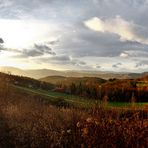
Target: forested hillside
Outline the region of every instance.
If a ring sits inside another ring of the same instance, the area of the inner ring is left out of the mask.
[[[32,78],[20,76],[9,74],[1,73],[0,71],[0,80],[1,82],[5,82],[7,84],[11,84],[25,87],[32,88],[36,88],[41,89],[50,90],[54,88],[54,85],[46,82],[42,82]]]
[[[137,102],[147,102],[148,100],[148,77],[146,76],[136,79],[112,79],[106,80],[94,77],[89,78],[87,77],[82,78],[64,77],[57,76],[53,76],[51,77],[47,77],[40,79],[41,81],[45,82],[49,82],[55,85],[56,86],[55,91],[59,91],[65,93],[73,94],[86,97],[92,99],[98,99],[103,100],[104,97],[109,99],[108,100],[108,101],[127,102],[131,102],[132,99],[136,101]]]

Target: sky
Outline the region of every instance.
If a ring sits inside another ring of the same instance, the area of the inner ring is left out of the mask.
[[[43,69],[41,68],[60,70],[75,70],[104,71],[127,72],[141,72],[148,71],[148,0],[0,0],[0,66],[11,66],[26,69]]]

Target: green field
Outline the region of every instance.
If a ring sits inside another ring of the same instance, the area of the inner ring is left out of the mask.
[[[14,86],[17,88],[28,93],[29,93],[41,96],[49,100],[53,105],[64,106],[69,106],[81,108],[88,108],[92,107],[97,104],[101,103],[100,101],[88,99],[81,97],[73,95],[62,93],[50,91],[47,91],[39,89],[32,89],[18,86]],[[108,103],[104,105],[108,108],[129,108],[131,107],[131,103],[129,102],[108,102]],[[142,108],[148,105],[148,102],[144,102],[146,103],[135,103],[135,106],[138,108]]]
[[[148,85],[148,81],[139,81],[137,84],[138,87],[147,87]]]

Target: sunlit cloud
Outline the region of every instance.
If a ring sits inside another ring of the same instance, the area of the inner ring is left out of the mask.
[[[127,58],[129,56],[128,53],[122,53],[121,52],[120,57]]]
[[[107,19],[101,19],[97,17],[92,18],[84,22],[85,26],[92,30],[104,33],[112,33],[118,35],[120,37],[120,41],[135,41],[144,44],[148,44],[148,30],[146,30],[147,32],[147,36],[143,36],[138,33],[144,30],[144,29],[137,25],[132,22],[129,22],[125,20],[119,16],[116,16],[116,17],[112,19],[113,18]],[[138,30],[140,31],[137,31]]]

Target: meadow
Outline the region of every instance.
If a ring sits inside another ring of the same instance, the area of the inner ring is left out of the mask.
[[[65,106],[69,104],[69,108],[71,104],[71,106],[77,108],[91,108],[97,104],[103,104],[103,101],[98,100],[100,99],[93,100],[85,97],[81,97],[76,95],[72,95],[64,93],[50,91],[50,90],[35,89],[23,87],[17,86],[12,86],[15,87],[21,90],[21,91],[25,91],[29,93],[37,94],[38,95],[43,96],[48,100],[54,103],[56,104],[54,105],[58,105],[60,106],[60,102],[62,103],[63,100],[63,104],[61,104],[63,107],[65,102]],[[133,104],[130,102],[107,102],[106,106],[104,107],[109,108],[121,108],[121,109],[125,108],[129,109]],[[135,102],[134,105],[137,109],[140,108],[145,108],[148,104],[147,102]]]

